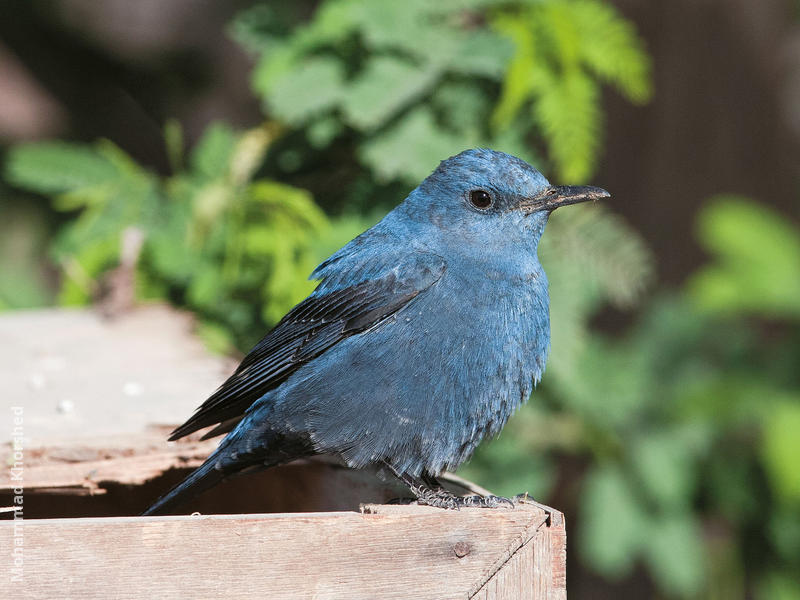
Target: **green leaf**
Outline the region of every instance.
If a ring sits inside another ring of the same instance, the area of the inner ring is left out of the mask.
[[[305,111],[309,113],[319,112],[321,100],[337,90],[342,79],[343,68],[335,58],[319,53],[321,49],[331,50],[329,46],[339,44],[351,35],[357,27],[363,11],[362,3],[357,0],[329,0],[320,4],[311,22],[295,29],[285,41],[278,36],[269,35],[268,39],[263,37],[257,44],[265,44],[252,78],[252,84],[257,93],[263,97],[266,105],[279,117],[291,123],[293,119],[287,118],[282,111],[291,117],[304,118],[291,108],[294,100],[301,100]],[[284,33],[286,25],[277,26],[275,33]],[[315,76],[320,76],[320,84],[325,87],[316,87]],[[285,91],[281,89],[285,85],[290,88]],[[330,98],[330,103],[334,102],[336,98]]]
[[[532,7],[529,13],[530,17],[530,26],[535,28],[540,32],[539,40],[552,48],[552,62],[557,65],[560,70],[569,71],[579,67],[581,58],[580,51],[581,43],[574,13],[574,5],[572,1],[551,0],[542,2]]]
[[[265,95],[268,109],[276,117],[291,125],[300,125],[308,119],[321,113],[337,104],[345,89],[343,66],[337,59],[324,56],[315,56],[295,62],[267,84],[263,78],[260,81],[261,90]]]
[[[117,178],[118,174],[112,163],[94,149],[83,145],[60,142],[40,142],[15,146],[9,153],[5,168],[5,177],[11,183],[20,187],[41,193],[58,193],[105,184]]]
[[[236,142],[236,135],[228,125],[220,122],[215,122],[208,126],[190,154],[190,162],[192,171],[200,176],[208,178],[215,178],[223,176],[228,170],[230,161]]]
[[[312,20],[306,27],[300,28],[296,42],[301,49],[314,50],[324,46],[334,45],[347,39],[363,22],[365,8],[373,2],[365,3],[360,0],[329,0],[320,4]]]
[[[476,77],[484,77],[496,80],[502,79],[509,61],[513,54],[513,44],[508,38],[491,31],[483,30],[471,31],[464,37],[459,50],[447,66],[453,72]]]
[[[579,549],[589,565],[599,572],[609,577],[618,578],[631,572],[637,556],[647,540],[649,524],[647,515],[636,500],[634,490],[621,471],[616,466],[605,466],[595,470],[588,475],[584,483],[580,501],[583,526],[579,543]]]
[[[575,206],[564,212],[556,211],[551,217],[540,247],[543,264],[554,277],[564,279],[557,273],[565,269],[576,268],[575,276],[596,299],[607,301],[621,308],[628,308],[634,305],[651,282],[655,272],[653,255],[638,232],[602,204],[594,206]]]
[[[796,573],[786,572],[781,572],[776,569],[772,569],[758,583],[758,592],[756,596],[756,600],[800,600],[800,583],[796,577]]]
[[[204,309],[213,306],[219,301],[224,286],[220,266],[209,263],[200,266],[197,272],[192,275],[188,289],[188,296],[189,302],[197,308]]]
[[[431,88],[440,75],[439,69],[431,66],[418,66],[403,60],[381,56],[368,59],[365,67],[349,87],[342,101],[342,107],[346,121],[357,129],[369,131],[378,128],[405,106],[417,99]]]
[[[639,235],[610,211],[599,206],[573,207],[568,211],[554,213],[540,244],[539,253],[550,283],[552,339],[548,370],[557,385],[569,386],[568,396],[577,402],[581,397],[588,407],[598,407],[595,388],[582,385],[591,382],[591,377],[576,378],[573,373],[586,371],[585,359],[596,365],[601,377],[610,377],[608,360],[619,361],[614,363],[623,373],[630,372],[630,356],[605,355],[605,349],[598,349],[598,356],[584,354],[589,319],[604,301],[623,308],[634,305],[652,279],[654,270],[652,255]],[[623,387],[606,396],[613,406],[607,410],[601,407],[597,418],[622,418],[630,402],[640,402],[637,387]],[[632,376],[613,385],[637,384],[637,377]],[[637,364],[645,358],[640,354],[634,360]],[[580,390],[571,386],[579,384]]]
[[[632,352],[624,347],[616,347],[597,337],[586,337],[575,356],[564,357],[564,351],[558,347],[560,343],[556,333],[557,322],[553,320],[553,362],[547,366],[551,377],[551,385],[557,385],[564,398],[565,405],[594,427],[610,430],[611,434],[631,426],[639,416],[644,404],[654,398],[647,388],[651,380],[647,357],[641,353]],[[581,372],[581,376],[570,375],[577,369]],[[585,336],[585,330],[580,332]]]
[[[289,73],[294,69],[300,54],[291,42],[287,42],[283,44],[277,45],[261,55],[252,74],[252,86],[255,92],[264,99],[264,105],[268,107],[267,97],[271,94],[277,80]]]
[[[276,253],[281,242],[281,236],[274,226],[262,224],[252,224],[243,231],[245,251],[251,256],[260,255],[272,258]]]
[[[621,17],[612,5],[594,0],[578,0],[565,5],[569,7],[580,46],[579,53],[581,58],[591,70],[604,80],[616,85],[629,100],[638,104],[648,101],[652,96],[651,71],[650,60],[644,48],[644,44],[635,31],[633,25]]]
[[[579,69],[575,68],[566,72],[559,78],[554,79],[540,90],[538,98],[533,107],[533,115],[542,130],[560,179],[572,183],[579,183],[586,180],[594,168],[602,141],[601,128],[601,114],[599,104],[597,84]]]
[[[492,126],[496,132],[510,127],[524,106],[530,103],[532,120],[543,134],[552,160],[561,178],[572,182],[585,180],[594,169],[601,144],[601,116],[598,80],[607,81],[618,87],[631,99],[638,102],[645,102],[651,94],[649,62],[631,26],[610,7],[596,0],[543,0],[529,4],[518,12],[500,12],[491,20],[494,29],[513,43],[515,48],[504,77],[502,93],[492,116]]]
[[[344,127],[340,120],[331,116],[319,118],[310,123],[306,131],[306,136],[310,144],[317,149],[323,149],[329,146],[338,135],[343,131]]]
[[[52,294],[49,288],[48,266],[45,255],[45,249],[51,232],[48,223],[48,215],[43,204],[31,202],[21,197],[7,197],[0,191],[0,261],[0,305],[5,309],[19,309],[45,306],[52,303]]]
[[[680,511],[673,514],[666,515],[652,522],[647,533],[644,553],[650,570],[659,586],[670,595],[681,597],[695,597],[704,582],[706,569],[705,552],[702,541],[700,528],[687,511]]]
[[[800,470],[797,463],[800,452],[800,396],[790,400],[785,400],[775,403],[766,415],[763,427],[762,455],[771,486],[779,499],[789,505],[800,506]]]
[[[800,557],[800,512],[792,507],[788,506],[776,511],[771,511],[771,514],[767,515],[769,532],[769,536],[780,556],[787,561],[791,561],[797,557]]]
[[[797,318],[800,314],[800,234],[797,227],[769,207],[736,196],[720,196],[711,201],[701,212],[698,218],[698,236],[701,243],[716,259],[713,263],[698,271],[687,284],[690,297],[703,309],[734,314],[750,313],[773,317]]]
[[[198,323],[195,331],[196,335],[201,339],[208,350],[214,353],[222,355],[229,355],[235,350],[234,341],[229,330],[224,326],[218,323],[207,320],[203,320]]]
[[[309,239],[325,230],[329,224],[324,212],[314,203],[313,198],[309,192],[305,190],[273,181],[265,180],[258,180],[252,184],[248,190],[248,201],[262,203],[268,207],[273,218],[282,214],[287,216],[299,225]]]
[[[109,140],[101,139],[96,142],[96,146],[98,153],[109,161],[115,168],[117,173],[121,176],[127,178],[129,183],[133,183],[139,185],[154,180],[153,175],[140,165],[128,154],[121,148]]]
[[[508,64],[503,83],[501,95],[494,110],[491,121],[494,128],[500,130],[507,128],[512,122],[522,107],[529,99],[538,85],[545,72],[541,61],[537,60],[534,32],[521,19],[508,16],[496,17],[492,24],[495,30],[504,35],[515,45],[515,51]]]
[[[432,3],[427,0],[406,0],[402,3],[391,0],[372,0],[360,3],[362,10],[360,32],[367,47],[373,51],[398,50],[416,57],[421,60],[440,63],[448,62],[456,57],[463,41],[462,32],[441,21],[437,22],[432,18]]]
[[[438,127],[429,108],[418,108],[407,115],[394,126],[362,145],[360,155],[363,162],[373,169],[377,178],[383,181],[399,179],[409,182],[418,182],[423,179],[437,166],[440,161],[460,152],[466,147],[474,146],[473,141],[452,134]]]
[[[459,82],[449,82],[438,87],[431,100],[443,125],[466,136],[479,137],[483,135],[485,116],[489,113],[490,105],[486,96],[479,86],[473,83]],[[500,150],[497,146],[490,146],[495,149]]]
[[[237,42],[253,53],[267,52],[276,45],[281,43],[288,25],[281,12],[281,7],[264,4],[256,4],[238,12],[234,17],[228,28],[231,35]]]
[[[650,432],[635,439],[630,445],[630,453],[635,473],[652,501],[663,508],[679,511],[689,511],[695,482],[694,449],[687,438],[688,431],[675,428],[667,431]]]

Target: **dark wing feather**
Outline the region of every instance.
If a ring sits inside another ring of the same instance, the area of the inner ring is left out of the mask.
[[[439,260],[437,265],[410,273],[401,282],[393,269],[382,278],[335,290],[322,295],[313,294],[292,309],[248,354],[230,377],[202,404],[188,421],[173,431],[169,439],[174,441],[209,425],[218,425],[203,437],[211,437],[231,430],[241,419],[248,408],[265,393],[281,384],[301,365],[315,358],[346,337],[362,332],[398,311],[422,291],[438,280],[444,269],[444,263]]]

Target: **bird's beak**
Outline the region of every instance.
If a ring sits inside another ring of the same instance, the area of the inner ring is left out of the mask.
[[[610,197],[610,193],[601,188],[592,186],[551,186],[543,192],[535,197],[525,201],[520,204],[520,208],[529,213],[536,211],[545,210],[551,211],[563,206]]]

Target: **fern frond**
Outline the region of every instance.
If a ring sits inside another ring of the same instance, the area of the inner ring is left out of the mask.
[[[574,207],[567,216],[554,213],[542,242],[541,253],[545,265],[552,264],[547,273],[557,272],[576,266],[580,269],[579,279],[591,286],[583,292],[622,308],[633,306],[654,277],[654,260],[652,254],[639,234],[624,221],[605,207],[599,205]]]
[[[534,91],[536,80],[530,75],[536,71],[538,62],[536,55],[534,31],[521,20],[504,14],[493,21],[493,28],[511,40],[515,48],[514,53],[507,66],[506,75],[503,82],[501,94],[491,117],[492,126],[496,130],[502,130],[508,127],[522,107],[529,99]]]
[[[543,87],[532,107],[533,116],[543,133],[560,179],[564,181],[577,182],[584,181],[591,173],[595,165],[602,139],[601,119],[602,115],[599,104],[597,84],[580,69],[574,68],[559,77],[554,77],[548,85]]]
[[[621,219],[601,206],[573,207],[567,215],[554,214],[540,245],[540,256],[549,278],[551,303],[552,346],[548,369],[559,383],[570,381],[588,341],[588,320],[600,304],[608,302],[620,307],[628,307],[636,302],[653,277],[654,271],[653,258],[641,237]]]
[[[544,137],[552,160],[561,178],[572,181],[580,181],[588,177],[595,165],[601,143],[601,111],[599,95],[599,82],[604,81],[616,86],[627,97],[636,102],[645,102],[652,93],[650,82],[650,65],[641,43],[630,24],[611,7],[597,0],[543,0],[529,3],[517,13],[501,12],[492,21],[493,29],[514,43],[515,51],[508,64],[501,95],[493,113],[491,122],[496,132],[507,128],[528,102],[532,104],[531,113]]]
[[[572,23],[576,30],[580,45],[579,51],[581,60],[600,78],[615,85],[626,98],[635,103],[641,104],[649,100],[652,95],[651,72],[650,59],[645,51],[643,42],[636,33],[632,24],[620,16],[613,6],[597,0],[578,0],[563,4],[569,10]]]

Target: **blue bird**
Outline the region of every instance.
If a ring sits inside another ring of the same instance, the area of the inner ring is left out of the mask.
[[[548,281],[537,256],[537,247],[551,211],[562,206],[610,196],[604,189],[586,186],[552,186],[538,170],[512,155],[486,149],[472,149],[447,159],[377,225],[355,238],[317,267],[310,277],[321,281],[311,295],[296,306],[251,350],[235,371],[169,439],[174,440],[214,424],[205,437],[228,433],[207,461],[143,514],[169,512],[181,501],[240,471],[265,468],[316,454],[336,455],[351,468],[376,467],[395,475],[408,486],[419,502],[450,509],[465,505],[496,506],[505,499],[493,497],[457,497],[440,487],[435,477],[466,462],[484,437],[497,435],[515,409],[528,398],[543,373],[550,340]]]

